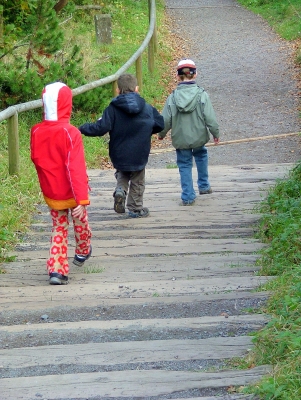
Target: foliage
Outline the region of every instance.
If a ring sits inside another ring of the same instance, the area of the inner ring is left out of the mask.
[[[300,239],[301,233],[301,221],[300,217],[301,213],[301,200],[300,196],[301,190],[301,166],[299,163],[291,172],[290,179],[278,182],[275,188],[261,205],[261,213],[263,213],[260,229],[261,235],[269,246],[262,251],[262,260],[264,264],[269,266],[267,271],[263,266],[263,272],[273,275],[277,275],[294,268],[301,262],[301,243]]]
[[[70,1],[60,14],[55,16],[52,7],[46,11],[43,7],[40,13],[40,18],[37,18],[37,5],[55,4],[54,0],[49,3],[41,0],[28,2],[26,9],[20,8],[20,1],[15,0],[16,18],[10,21],[14,29],[18,25],[18,36],[13,28],[14,36],[9,48],[3,49],[2,57],[5,62],[0,64],[0,88],[2,95],[0,101],[0,109],[16,104],[39,98],[43,87],[49,82],[62,81],[72,88],[78,87],[92,81],[111,75],[117,71],[138,48],[144,38],[148,28],[148,2],[144,1],[128,0],[119,1],[115,0],[104,2],[94,1],[98,5],[102,6],[101,12],[111,14],[113,43],[109,45],[97,45],[95,38],[95,30],[93,20],[95,13],[100,11],[80,9],[75,9],[76,6],[92,4],[85,0]],[[107,85],[74,97],[74,111],[79,114],[90,112],[93,119],[100,114],[112,96],[112,91]],[[47,20],[49,28],[42,34],[40,30],[41,22],[46,24]],[[10,26],[8,17],[6,17],[5,30]],[[157,0],[158,8],[163,10],[161,2]],[[53,48],[49,47],[52,43],[60,46]],[[160,50],[160,56],[169,57]],[[144,54],[144,63],[148,55]],[[135,72],[132,67],[128,72]],[[61,44],[61,36],[64,40]],[[144,73],[146,69],[144,64]]]
[[[255,335],[255,356],[257,364],[269,364],[275,366],[273,375],[265,379],[252,390],[264,399],[294,400],[301,397],[301,354],[300,350],[301,342],[301,252],[301,209],[300,205],[301,181],[301,163],[298,163],[289,173],[288,177],[284,180],[279,180],[269,193],[267,197],[261,204],[259,210],[262,214],[258,237],[269,245],[261,251],[261,257],[258,262],[262,267],[262,273],[266,275],[274,275],[278,276],[267,285],[265,289],[273,291],[265,311],[273,317],[266,327]]]
[[[4,19],[4,36],[3,51],[1,58],[13,53],[16,48],[22,47],[26,47],[26,51],[27,69],[31,60],[35,63],[40,64],[37,58],[37,54],[49,56],[60,49],[63,39],[63,35],[62,31],[59,27],[59,20],[53,8],[55,1],[51,0],[46,2],[43,0],[33,0],[26,2],[12,2],[6,1],[4,5],[3,17]]]
[[[62,29],[59,26],[59,20],[57,15],[53,8],[55,1],[36,0],[36,1],[23,2],[16,4],[10,8],[5,5],[4,12],[4,41],[1,56],[3,62],[1,66],[0,82],[0,86],[3,96],[0,102],[0,107],[3,108],[20,102],[24,102],[40,96],[42,88],[46,82],[61,79],[72,74],[75,70],[75,62],[80,61],[74,57],[80,50],[74,45],[66,64],[65,60],[59,63],[53,59],[54,55],[61,49],[64,37]],[[15,13],[10,12],[12,9]]]

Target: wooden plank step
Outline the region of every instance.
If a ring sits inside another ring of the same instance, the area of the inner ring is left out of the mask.
[[[243,175],[241,180],[231,180],[227,179],[223,181],[219,180],[218,182],[213,179],[209,179],[213,189],[213,193],[209,196],[210,198],[216,195],[220,192],[231,192],[236,193],[243,192],[247,193],[251,192],[253,193],[259,190],[266,190],[276,182],[274,178],[266,179],[260,177],[249,180]],[[160,193],[162,199],[162,196],[166,191],[171,192],[171,188],[175,198],[180,196],[181,191],[179,179],[177,179],[168,183],[156,180],[150,180],[146,173],[146,185],[145,194],[151,192],[156,193]],[[102,180],[99,181],[100,187],[97,188],[97,181],[91,179],[90,184],[93,193],[98,193],[111,192],[111,197],[116,185],[116,181],[109,180],[107,186],[104,186]]]
[[[142,266],[147,271],[151,271],[160,268],[160,270],[168,270],[168,265],[173,266],[175,270],[187,269],[196,267],[199,270],[210,268],[216,268],[225,266],[239,266],[248,265],[253,266],[258,257],[258,254],[223,253],[211,254],[203,254],[201,259],[199,255],[169,255],[168,257],[160,255],[156,255],[156,257],[146,257],[142,258],[136,257],[132,257],[125,270],[135,270],[139,270]],[[40,259],[28,260],[30,259],[24,259],[3,264],[3,266],[8,271],[17,269],[19,271],[22,267],[26,268],[32,265],[41,265]],[[115,266],[124,270],[125,258],[122,256],[105,256],[100,261],[109,265],[113,268]]]
[[[122,238],[117,238],[113,237],[110,239],[104,240],[105,244],[103,245],[106,246],[111,243],[116,243],[116,246],[120,246],[124,247],[129,246],[145,246],[146,244],[151,247],[155,246],[164,247],[180,246],[184,242],[185,246],[189,246],[189,244],[194,247],[197,245],[202,246],[207,246],[211,245],[216,247],[218,246],[223,247],[223,249],[227,246],[238,246],[242,247],[245,245],[252,245],[262,247],[262,244],[259,240],[251,238],[241,238],[237,237],[233,238],[214,238],[206,239],[198,238],[178,239],[176,234],[171,240],[166,238],[163,242],[161,239],[153,238],[139,238],[139,239],[130,237]],[[36,245],[44,245],[48,244],[46,240],[42,242],[37,242]]]
[[[209,165],[209,174],[211,182],[224,182],[231,181],[235,179],[254,180],[254,179],[265,180],[275,180],[286,176],[294,165],[295,164],[289,163],[284,164],[260,164],[233,166],[229,165],[225,166]],[[153,169],[146,167],[146,179],[147,181],[163,183],[167,185],[174,181],[179,187],[179,173],[177,168],[171,169],[164,168],[160,169]],[[107,183],[116,182],[114,175],[114,170],[106,170],[95,169],[91,170],[88,170],[88,175],[92,182],[95,181],[99,181],[103,186]],[[195,168],[192,169],[193,177],[197,177],[197,173]]]
[[[216,269],[224,267],[239,267],[248,266],[256,268],[254,265],[259,256],[257,254],[223,253],[212,254],[211,252],[206,254],[203,254],[201,258],[198,254],[193,255],[170,255],[167,257],[163,255],[156,255],[156,257],[133,257],[129,260],[132,262],[127,263],[126,271],[140,271],[142,266],[147,271],[154,271],[158,270],[163,271],[174,270],[179,271],[184,270],[195,269],[199,271],[210,269]],[[31,260],[27,259],[23,259],[4,264],[3,265],[7,271],[12,271],[16,270],[18,272],[31,266],[41,266],[40,258]],[[121,269],[125,272],[125,258],[122,256],[106,256],[100,260],[104,265],[108,264],[113,271]],[[71,263],[72,259],[69,260]]]
[[[12,369],[51,365],[108,365],[136,363],[161,362],[173,361],[215,359],[225,359],[244,356],[253,347],[252,342],[252,338],[248,336],[237,336],[235,337],[216,337],[212,338],[195,340],[191,339],[181,340],[174,339],[166,340],[133,341],[119,342],[101,343],[86,343],[67,345],[60,345],[29,347],[12,349],[0,349],[1,368],[8,368]]]
[[[241,395],[239,394],[235,395],[227,394],[225,395],[222,396],[224,397],[218,396],[203,397],[185,398],[185,400],[255,400],[253,395]],[[175,400],[183,400],[183,398],[178,398],[176,399],[172,399]]]
[[[162,297],[164,296],[138,297],[113,297],[111,298],[92,295],[85,297],[75,293],[72,298],[70,291],[65,303],[65,309],[70,310],[75,310],[79,308],[122,306],[138,306],[171,305],[176,303],[185,304],[196,304],[202,302],[206,302],[226,300],[231,301],[238,301],[241,299],[254,299],[256,300],[261,299],[266,300],[269,296],[269,292],[254,292],[243,290],[240,292],[224,292],[220,293],[216,292],[211,293],[183,294],[175,297],[173,296]],[[16,295],[17,300],[4,302],[0,302],[0,312],[12,314],[13,311],[18,312],[26,309],[26,312],[48,312],[55,311],[61,306],[63,297],[60,293],[65,292],[66,287],[56,289],[52,294],[47,293],[46,299],[42,291],[42,298],[39,294],[36,298],[27,300],[22,293],[22,288],[13,288],[19,291],[21,298]],[[6,291],[7,296],[11,295],[10,291]],[[8,288],[2,288],[1,292],[6,290]],[[57,300],[58,294],[61,296]],[[45,284],[47,286],[48,280]],[[35,282],[31,284],[34,286]]]
[[[184,230],[191,231],[192,235],[197,234],[202,238],[202,233],[210,238],[216,238],[220,236],[219,231],[224,230],[228,231],[226,237],[231,233],[234,238],[239,237],[239,230],[251,229],[252,235],[254,231],[251,225],[259,220],[253,213],[252,215],[244,214],[240,217],[227,218],[215,215],[206,220],[202,221],[199,219],[189,217],[187,221],[183,222],[179,219],[169,217],[169,219],[162,215],[162,220],[159,218],[154,219],[149,217],[147,225],[140,219],[134,222],[125,215],[121,217],[117,214],[111,215],[106,214],[105,216],[97,215],[93,215],[90,211],[89,223],[92,230],[92,235],[102,229],[104,235],[111,233],[114,237],[115,232],[120,232],[121,238],[132,233],[134,237],[141,232],[145,232],[148,235],[152,235],[153,230],[160,228],[161,233],[165,229],[169,229],[171,234],[173,228],[175,236],[178,230],[180,236]],[[37,222],[30,227],[35,234],[41,233],[45,235],[45,243],[49,238],[52,226],[48,220],[44,222]],[[72,233],[69,237],[72,238]],[[237,228],[237,234],[235,234]]]
[[[178,239],[186,239],[189,237],[194,239],[198,238],[199,239],[239,237],[251,237],[254,233],[254,228],[246,226],[242,227],[239,226],[229,231],[229,227],[214,228],[208,229],[200,227],[193,229],[185,227],[181,229],[173,228],[159,228],[161,229],[153,228],[151,229],[143,227],[130,231],[131,238],[139,238],[143,237],[148,238],[158,238],[170,239],[176,235]],[[115,226],[109,227],[106,225],[105,231],[99,224],[93,223],[93,241],[96,239],[113,239],[111,238],[119,239],[124,238],[125,233],[124,230],[111,229]],[[29,231],[31,242],[23,242],[18,245],[18,249],[25,248],[38,244],[39,242],[46,243],[45,232],[50,232],[45,229],[45,231]],[[90,223],[92,229],[92,222],[91,224]]]
[[[45,278],[45,286],[36,286],[34,291],[31,287],[3,287],[0,294],[0,310],[3,310],[12,303],[17,307],[23,304],[23,308],[35,303],[44,304],[45,309],[51,301],[51,305],[77,302],[81,303],[81,299],[99,301],[105,298],[124,298],[171,297],[176,297],[186,295],[215,293],[233,291],[244,291],[251,290],[269,281],[270,277],[251,276],[242,277],[212,278],[188,280],[179,280],[136,282],[121,281],[118,283],[113,283],[101,282],[103,284],[95,283],[95,276],[91,276],[84,281],[76,284],[76,280],[72,281],[72,273],[70,279],[73,284],[62,287],[53,286],[49,285],[47,275]]]
[[[235,222],[239,221],[239,218],[243,218],[242,222],[247,221],[251,216],[258,219],[260,216],[252,212],[252,207],[248,210],[247,208],[235,209],[225,209],[225,212],[214,210],[214,204],[211,200],[210,205],[203,203],[199,205],[196,203],[189,207],[180,206],[171,211],[171,207],[161,208],[157,208],[152,206],[151,202],[145,202],[145,206],[149,207],[151,213],[147,219],[148,223],[153,222],[154,216],[159,222],[158,218],[161,218],[160,223],[166,224],[170,220],[175,221],[175,224],[181,224],[181,217],[187,217],[188,223],[197,226],[198,222],[202,222],[204,227],[206,222],[211,225],[217,221],[220,221],[221,225],[224,223],[229,222],[229,216],[233,217],[233,221]],[[100,223],[105,219],[109,221],[113,220],[120,221],[126,226],[134,226],[142,222],[147,226],[145,219],[134,219],[128,217],[127,213],[121,214],[115,213],[111,204],[105,208],[100,201],[98,201],[98,207],[89,208],[89,213],[91,221]],[[46,215],[40,215],[40,221],[37,221],[33,226],[39,227],[41,222],[47,224],[50,222],[49,215],[45,214]],[[199,218],[193,220],[192,216],[196,216]],[[167,227],[171,227],[173,225],[167,225]],[[216,207],[218,206],[218,202],[216,202]],[[205,208],[207,212],[203,212]],[[97,216],[98,220],[94,220]],[[114,229],[113,224],[111,229]]]
[[[238,175],[247,174],[249,175],[254,174],[258,174],[262,175],[266,173],[275,173],[279,176],[288,172],[290,168],[295,165],[292,163],[286,163],[278,164],[280,163],[259,164],[254,164],[226,165],[211,165],[209,166],[211,173],[218,177],[227,177],[238,174]],[[89,170],[89,176],[100,177],[111,176],[114,181],[114,170],[92,169],[94,170]],[[179,175],[178,168],[161,168],[160,171],[160,176],[164,175],[169,176],[173,174],[177,176]],[[158,174],[158,169],[151,169],[151,168],[147,170],[155,176],[159,175]]]
[[[195,242],[194,239],[171,240],[139,239],[129,239],[109,241],[99,240],[94,241],[93,254],[89,260],[89,264],[102,262],[100,257],[111,256],[143,256],[168,254],[169,255],[203,254],[225,252],[244,253],[253,253],[258,251],[264,247],[262,243],[254,241],[233,239],[225,240],[215,244],[213,239],[211,245],[209,242],[205,243],[200,240]],[[47,259],[49,255],[49,245],[43,244],[39,249],[34,251],[30,250],[21,252],[12,251],[11,255],[17,256],[22,259],[26,258],[31,259]]]
[[[205,203],[222,201],[226,209],[234,207],[251,209],[250,204],[256,202],[260,199],[263,190],[255,189],[251,193],[245,194],[242,192],[235,193],[235,198],[231,193],[227,192],[225,193],[219,192],[217,196],[214,192],[209,196],[196,196],[200,201],[193,207],[198,207]],[[161,209],[168,209],[171,205],[175,208],[185,210],[185,207],[180,206],[180,192],[173,193],[172,188],[169,188],[164,185],[165,191],[163,195],[160,187],[157,192],[151,185],[145,192],[145,198],[146,200],[150,199],[155,205]],[[104,210],[109,209],[113,202],[112,190],[105,188],[94,188],[90,193],[91,206],[96,209]],[[48,215],[49,213],[46,205],[42,203],[39,207],[40,215]],[[100,201],[105,200],[107,204],[100,205]],[[162,199],[164,196],[164,202]],[[236,200],[239,199],[239,202]]]
[[[83,394],[85,398],[96,396],[109,397],[132,397],[163,396],[181,391],[197,389],[213,388],[219,388],[231,386],[242,386],[256,382],[264,375],[270,372],[270,368],[266,365],[247,370],[234,370],[208,373],[204,373],[185,371],[159,371],[149,370],[118,371],[75,374],[53,375],[29,377],[11,378],[6,378],[1,380],[1,394],[2,400],[31,400],[36,397],[52,399],[73,398],[82,398]]]
[[[255,400],[254,396],[252,395],[247,395],[235,394],[237,395],[230,394],[226,394],[222,396],[224,397],[218,396],[203,397],[185,398],[185,400]],[[172,399],[175,400],[183,400],[183,398],[178,398],[176,399]]]
[[[199,268],[191,266],[181,268],[175,268],[170,262],[161,269],[158,266],[157,270],[147,271],[147,262],[145,266],[141,265],[141,269],[136,267],[128,266],[124,267],[124,263],[117,265],[113,261],[107,262],[102,261],[96,265],[92,265],[84,267],[77,267],[72,265],[71,268],[74,273],[72,279],[73,282],[79,282],[90,281],[89,275],[93,274],[93,279],[94,283],[98,282],[101,285],[104,280],[107,282],[119,282],[124,280],[133,282],[144,281],[150,281],[173,279],[195,279],[203,277],[205,278],[213,277],[220,274],[224,277],[235,276],[254,275],[259,269],[259,267],[249,266],[228,267],[222,266],[214,266],[210,268]],[[25,286],[32,284],[32,277],[34,274],[36,285],[45,285],[46,269],[39,267],[41,263],[27,266],[23,265],[18,272],[16,267],[11,269],[5,274],[1,276],[0,287]]]
[[[255,327],[260,327],[268,321],[268,316],[261,314],[246,314],[248,315],[222,316],[209,316],[193,318],[179,318],[165,319],[161,318],[155,319],[114,320],[98,321],[58,322],[22,325],[0,326],[0,333],[23,333],[43,331],[50,331],[53,333],[58,330],[66,331],[70,332],[79,330],[83,332],[86,330],[114,330],[118,329],[119,331],[126,330],[137,331],[141,330],[185,329],[209,329],[221,325],[228,324],[232,326],[244,324],[251,324]]]

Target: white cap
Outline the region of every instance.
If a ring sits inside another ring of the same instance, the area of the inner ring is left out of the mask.
[[[190,59],[184,59],[182,60],[178,63],[177,70],[184,68],[187,68],[196,69],[196,66],[194,62]]]

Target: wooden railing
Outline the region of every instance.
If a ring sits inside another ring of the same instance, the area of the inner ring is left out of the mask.
[[[138,83],[139,87],[142,88],[142,55],[145,49],[148,47],[148,70],[152,73],[154,69],[154,56],[157,44],[156,29],[156,5],[155,0],[148,0],[149,8],[149,27],[147,35],[139,48],[130,58],[125,64],[112,75],[84,85],[74,89],[72,91],[73,96],[75,96],[96,88],[102,86],[112,83],[113,85],[113,97],[115,93],[117,80],[121,74],[125,73],[131,66],[135,64]],[[8,149],[9,171],[9,175],[19,175],[20,169],[18,119],[18,115],[19,113],[42,107],[42,99],[32,101],[11,106],[0,112],[0,122],[6,120],[7,120],[8,139]]]

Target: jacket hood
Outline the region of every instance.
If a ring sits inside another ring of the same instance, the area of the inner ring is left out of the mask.
[[[138,114],[143,109],[145,105],[145,101],[138,93],[134,92],[133,92],[128,93],[119,95],[112,100],[111,104],[128,114]]]
[[[42,93],[42,97],[44,112],[43,117],[44,121],[69,121],[70,119],[72,108],[72,91],[68,86],[60,82],[56,82],[45,86]]]
[[[200,88],[196,83],[188,84],[183,83],[178,85],[176,90],[174,92],[174,99],[176,106],[179,111],[180,112],[187,113],[191,113],[196,108],[200,93]]]

